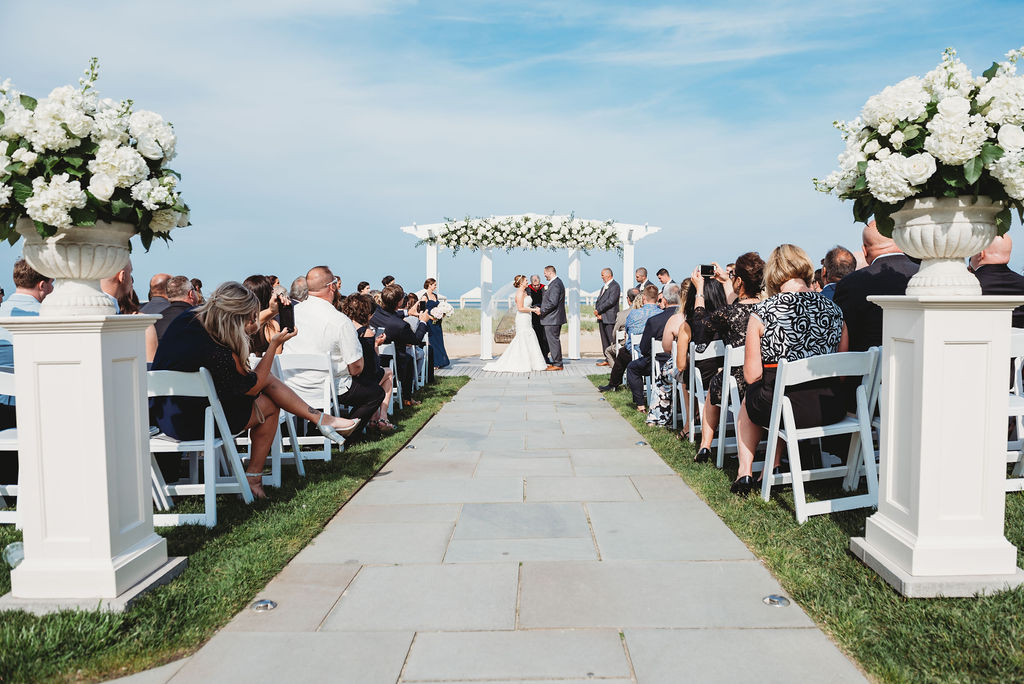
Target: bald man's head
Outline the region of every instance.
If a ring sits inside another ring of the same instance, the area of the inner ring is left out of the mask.
[[[973,269],[976,269],[984,265],[1004,265],[1009,263],[1012,251],[1012,238],[1008,235],[997,236],[985,250],[971,257],[970,262]]]
[[[149,297],[151,300],[154,296],[167,297],[167,284],[172,275],[165,273],[158,273],[151,278],[149,285]]]
[[[862,238],[865,260],[870,265],[876,257],[886,254],[903,253],[893,240],[882,235],[878,230],[875,221],[873,220],[865,226],[862,234]]]
[[[310,294],[319,293],[327,289],[334,280],[334,276],[329,267],[325,266],[316,266],[309,270],[306,275],[306,280],[307,288]]]

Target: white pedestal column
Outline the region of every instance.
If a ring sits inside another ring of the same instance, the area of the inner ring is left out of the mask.
[[[635,246],[632,242],[624,241],[623,248],[623,270],[620,281],[621,283],[620,306],[626,308],[626,294],[629,289],[636,286],[635,281],[635,268],[634,264],[635,256]]]
[[[12,592],[0,600],[0,608],[23,608],[43,613],[63,606],[94,609],[102,602],[108,608],[119,609],[145,589],[167,581],[183,570],[185,558],[167,560],[166,541],[153,532],[144,333],[158,316],[89,316],[61,318],[0,318],[0,323],[14,335],[20,470],[18,508],[24,535],[25,559],[11,574]]]
[[[567,294],[568,322],[568,359],[580,359],[580,336],[581,314],[580,296],[581,284],[581,267],[580,250],[570,248],[569,252],[568,275],[569,286]]]
[[[1017,549],[1004,538],[1006,443],[1010,310],[1024,301],[1015,297],[871,297],[884,311],[881,411],[879,510],[866,521],[865,537],[851,539],[851,550],[906,597],[962,596],[995,592],[1024,583],[1024,572],[1016,567]]]
[[[484,360],[492,360],[493,342],[492,318],[490,313],[493,290],[493,268],[491,252],[491,248],[482,248],[481,252],[480,273],[481,306],[480,321],[480,358]]]
[[[432,278],[437,279],[438,271],[438,247],[434,244],[427,244],[426,257],[425,278]]]

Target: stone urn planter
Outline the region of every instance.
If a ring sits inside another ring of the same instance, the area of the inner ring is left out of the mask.
[[[93,226],[74,226],[61,230],[54,236],[43,238],[37,232],[32,221],[23,217],[17,222],[17,230],[25,240],[23,255],[30,266],[41,274],[54,278],[54,290],[42,302],[40,315],[44,317],[106,315],[114,315],[115,309],[110,299],[100,288],[100,280],[114,275],[124,267],[130,257],[130,239],[135,231],[134,226],[128,223],[99,221]]]
[[[908,255],[922,260],[918,273],[909,281],[906,296],[977,296],[981,294],[981,288],[975,276],[967,270],[965,259],[981,251],[988,246],[997,234],[996,216],[1005,206],[986,197],[962,196],[953,198],[925,198],[909,200],[901,209],[891,214],[894,221],[893,240]]]

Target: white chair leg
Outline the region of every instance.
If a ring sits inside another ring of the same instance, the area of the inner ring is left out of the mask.
[[[859,484],[861,468],[865,465],[863,461],[862,452],[860,445],[861,439],[859,432],[850,434],[850,445],[846,460],[847,468],[847,472],[844,478],[842,487],[844,491],[851,492],[857,489]]]
[[[730,391],[729,382],[730,378],[723,375],[722,384],[722,399],[720,407],[720,416],[718,430],[718,441],[716,457],[716,467],[721,470],[724,466],[724,462],[729,409],[730,405]],[[738,443],[738,432],[736,438]]]
[[[214,430],[214,418],[211,410],[207,408],[204,447],[204,521],[206,526],[210,528],[215,527],[217,523],[216,498],[217,472],[217,458],[213,440]]]
[[[304,464],[301,454],[301,450],[298,439],[293,416],[286,414],[285,419],[286,429],[289,437],[291,449],[295,463],[296,471],[301,478],[306,476]]]

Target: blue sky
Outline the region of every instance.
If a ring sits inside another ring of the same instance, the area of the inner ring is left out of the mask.
[[[207,286],[259,272],[276,274],[286,281],[315,264],[329,263],[349,287],[391,272],[409,287],[421,285],[424,253],[398,226],[472,215],[574,211],[579,217],[663,226],[662,232],[638,244],[636,263],[682,276],[702,261],[728,261],[749,248],[766,253],[781,241],[801,244],[817,259],[835,243],[857,248],[860,236],[847,204],[814,192],[810,178],[830,172],[842,145],[830,122],[856,116],[865,99],[886,85],[933,68],[945,46],[955,46],[975,73],[1023,42],[1024,2],[824,2],[672,3],[329,0],[183,2],[57,2],[0,4],[0,73],[23,91],[42,96],[59,84],[74,83],[91,55],[101,58],[100,93],[158,112],[176,125],[181,189],[192,208],[193,227],[174,232],[175,242],[133,255],[138,281],[159,270],[202,277]],[[440,258],[442,292],[454,297],[478,283],[478,257],[466,252]],[[566,262],[565,252],[514,252],[495,259],[495,279]],[[601,265],[622,270],[618,255],[603,253],[584,260],[584,288],[596,289]],[[0,250],[0,281],[10,290],[8,273],[21,248]]]

